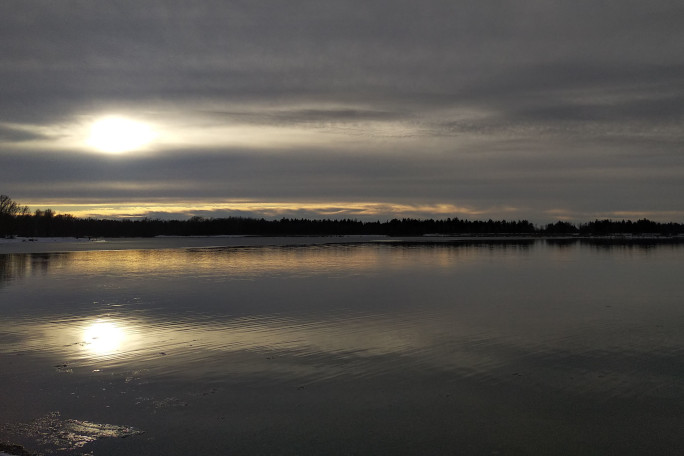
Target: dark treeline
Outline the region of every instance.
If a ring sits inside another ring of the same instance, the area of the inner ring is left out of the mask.
[[[365,235],[418,236],[432,234],[513,235],[563,235],[602,236],[620,234],[642,235],[647,234],[672,236],[684,233],[684,225],[677,223],[659,223],[644,219],[635,222],[627,221],[598,220],[578,225],[562,221],[538,227],[525,220],[511,221],[477,220],[473,221],[456,218],[449,218],[437,220],[408,218],[369,222],[349,219],[321,220],[283,218],[278,220],[270,220],[244,217],[210,218],[194,217],[188,220],[128,219],[117,220],[86,218],[77,218],[67,214],[56,214],[51,210],[30,212],[26,206],[20,206],[4,195],[0,195],[0,236],[45,237],[147,237],[163,235],[172,236],[250,235],[273,236],[314,235]]]
[[[526,221],[471,221],[454,218],[441,220],[394,219],[387,222],[366,222],[348,219],[336,220],[327,219],[321,220],[283,218],[276,220],[237,217],[219,218],[206,218],[194,217],[188,220],[141,219],[137,220],[80,219],[69,215],[57,215],[50,211],[38,211],[33,214],[28,214],[0,220],[0,235],[10,235],[26,237],[127,237],[176,236],[249,235],[271,236],[320,235],[365,235],[414,236],[429,234],[460,234],[464,233],[481,234],[533,234],[537,232],[534,226]]]

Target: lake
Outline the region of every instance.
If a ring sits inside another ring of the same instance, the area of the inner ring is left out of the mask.
[[[673,454],[684,448],[684,244],[529,239],[221,238],[162,238],[145,240],[0,244],[0,441],[24,446],[30,453],[106,455],[361,455],[380,454],[539,455]]]

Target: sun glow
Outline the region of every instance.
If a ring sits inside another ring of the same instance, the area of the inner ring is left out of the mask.
[[[102,152],[113,153],[117,153],[128,152],[142,149],[148,145],[155,137],[155,133],[151,127],[144,123],[123,117],[118,117],[112,116],[99,119],[91,125],[90,135],[87,142],[92,147]]]
[[[117,351],[120,347],[126,337],[124,330],[114,322],[99,320],[88,326],[84,331],[85,346],[92,354],[99,355],[108,355]]]

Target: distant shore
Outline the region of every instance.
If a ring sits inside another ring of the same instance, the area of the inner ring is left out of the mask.
[[[49,209],[30,212],[28,207],[19,205],[6,195],[0,195],[0,237],[20,237],[28,239],[63,237],[88,238],[120,238],[171,236],[358,236],[364,235],[397,237],[432,236],[440,237],[461,236],[494,236],[498,237],[523,236],[570,236],[593,237],[636,236],[642,238],[684,236],[684,224],[676,222],[657,222],[642,218],[636,221],[603,219],[577,224],[562,220],[539,226],[527,220],[470,220],[453,217],[433,219],[396,218],[384,221],[365,221],[354,219],[320,219],[284,218],[269,220],[262,218],[242,217],[208,218],[196,216],[183,220],[149,219],[108,219],[78,218],[68,214],[57,214]]]

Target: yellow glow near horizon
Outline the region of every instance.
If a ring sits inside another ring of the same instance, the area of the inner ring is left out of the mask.
[[[155,138],[155,134],[150,126],[142,122],[136,121],[128,118],[115,116],[110,116],[99,119],[92,124],[88,140],[88,144],[99,151],[109,153],[120,153],[133,151],[141,149],[148,145]]]
[[[119,203],[101,204],[94,203],[86,204],[59,204],[54,201],[32,201],[30,207],[49,207],[60,213],[67,213],[79,218],[117,218],[146,217],[151,213],[170,213],[181,218],[183,214],[188,217],[203,212],[210,218],[215,210],[220,217],[224,211],[238,211],[244,213],[251,213],[258,217],[285,217],[300,211],[311,212],[311,218],[328,218],[343,217],[347,218],[364,217],[384,217],[391,213],[393,217],[437,217],[442,216],[481,217],[491,213],[484,210],[468,207],[449,204],[404,204],[373,202],[354,202],[342,201],[320,202],[263,202],[244,200],[246,201],[212,202],[180,201],[172,203],[163,203],[155,202],[132,204]]]

